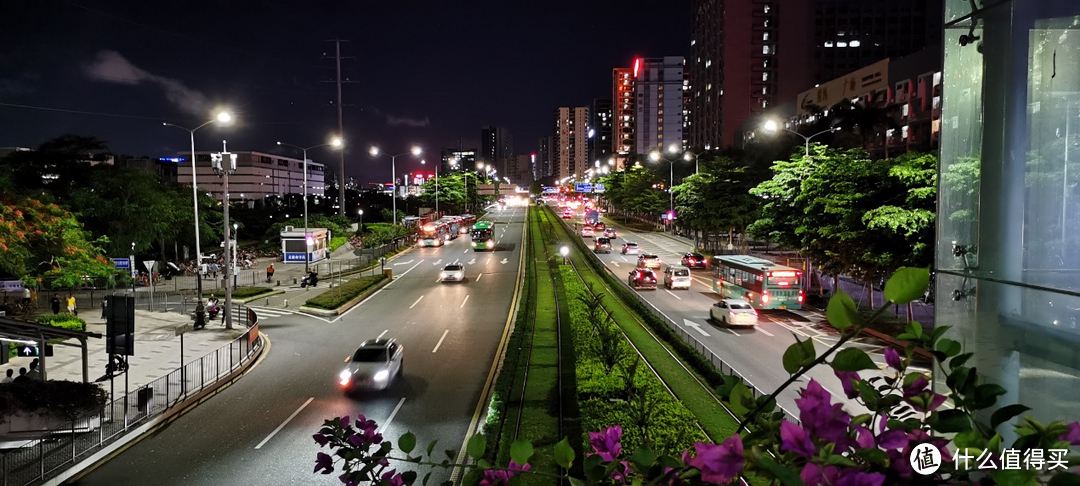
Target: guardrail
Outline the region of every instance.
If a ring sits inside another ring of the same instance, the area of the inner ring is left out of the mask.
[[[257,317],[252,310],[241,307],[240,315],[248,315],[248,331],[222,347],[180,367],[146,385],[111,401],[100,412],[77,419],[66,426],[48,431],[21,444],[7,443],[0,451],[0,484],[19,486],[38,484],[61,474],[70,466],[128,435],[152,419],[198,399],[214,385],[236,379],[263,348],[263,341],[259,333]]]

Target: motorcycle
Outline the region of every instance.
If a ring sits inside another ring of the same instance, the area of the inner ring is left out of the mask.
[[[318,282],[318,276],[313,272],[302,278],[300,284],[301,288],[304,288],[308,286],[315,287]]]
[[[214,319],[217,315],[219,311],[219,308],[215,306],[211,306],[207,308],[208,318],[209,319]]]

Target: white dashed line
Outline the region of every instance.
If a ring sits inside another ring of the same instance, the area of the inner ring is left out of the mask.
[[[467,295],[459,307],[459,308],[463,308],[465,304],[469,299],[470,295]]]
[[[448,333],[449,329],[445,330],[440,339],[434,348],[432,352],[433,353],[435,353],[439,348],[443,342]]]
[[[402,406],[404,401],[405,401],[405,397],[402,397],[388,418],[382,424],[376,433],[381,433],[387,430],[387,428]]]
[[[759,326],[756,327],[757,331],[758,331],[770,337],[775,337],[774,334],[771,333],[763,329]]]
[[[424,296],[422,295],[408,308],[411,309],[417,305],[423,298]]]
[[[479,273],[476,278],[476,281],[479,281],[481,277],[484,274],[480,273]]]
[[[255,447],[256,450],[261,448],[264,445],[275,435],[282,429],[297,415],[309,404],[314,400],[314,397],[311,397],[302,405],[291,415],[275,429],[261,442],[257,445]]]
[[[389,329],[385,330],[377,337],[377,339],[381,339],[388,331],[388,330]]]
[[[681,300],[681,297],[679,297],[674,293],[669,290],[665,289],[665,291],[674,297],[679,300]]]

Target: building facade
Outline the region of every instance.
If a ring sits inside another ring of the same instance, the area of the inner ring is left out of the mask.
[[[623,168],[628,157],[636,149],[635,134],[636,101],[635,94],[635,87],[636,75],[641,66],[637,64],[632,68],[614,68],[613,73],[613,84],[612,88],[613,104],[613,146],[612,151],[616,157],[618,168]]]
[[[554,143],[552,135],[545,137],[541,137],[538,142],[537,162],[536,167],[537,173],[535,176],[535,180],[544,180],[554,177],[554,172],[551,154],[551,148]]]
[[[589,116],[589,107],[560,107],[555,111],[554,124],[553,146],[551,147],[553,174],[558,180],[574,176],[581,176],[589,166],[587,131]]]
[[[1080,398],[1080,267],[1080,200],[1080,63],[1061,61],[1080,48],[1080,3],[1073,0],[992,0],[973,2],[950,0],[945,4],[944,70],[937,226],[935,324],[954,326],[945,336],[960,342],[974,357],[966,364],[1007,391],[998,404],[1022,403],[1034,409],[1024,414],[1044,422],[1055,419],[1076,420],[1076,406]]]
[[[478,159],[487,163],[495,163],[513,155],[513,145],[512,138],[508,131],[505,127],[485,126],[481,128],[480,151],[478,155]]]
[[[260,200],[272,196],[284,196],[288,194],[302,194],[304,190],[304,161],[263,152],[234,152],[237,156],[237,171],[229,176],[229,188],[230,200]],[[217,199],[221,199],[224,187],[222,178],[216,175],[211,165],[211,152],[196,151],[196,177],[199,189]],[[323,196],[325,192],[324,174],[325,165],[308,160],[307,194],[317,196]],[[177,164],[177,181],[184,185],[192,185],[192,169],[188,152],[179,152],[176,157],[184,159]]]
[[[612,99],[596,99],[593,103],[590,125],[591,130],[589,160],[595,161],[608,159],[613,155],[614,142],[613,131],[614,127]]]
[[[458,171],[471,170],[475,168],[477,160],[476,149],[445,149],[442,151],[440,172]]]
[[[635,154],[646,154],[654,150],[666,150],[675,145],[680,152],[684,149],[682,132],[683,126],[683,110],[684,58],[680,56],[667,56],[660,58],[647,58],[635,60],[635,66],[641,66],[637,71],[634,89],[636,101],[635,124]]]

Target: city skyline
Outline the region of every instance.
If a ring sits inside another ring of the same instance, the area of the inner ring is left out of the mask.
[[[641,56],[686,55],[689,51],[690,6],[686,1],[631,18],[608,15],[616,7],[644,13],[649,3],[605,1],[573,6],[574,16],[559,6],[478,2],[456,5],[436,3],[366,6],[325,3],[299,8],[281,2],[216,4],[209,2],[155,6],[123,1],[91,1],[59,4],[20,4],[4,7],[15,21],[0,37],[11,48],[0,60],[0,146],[33,147],[64,134],[94,136],[107,142],[112,153],[158,158],[189,151],[184,133],[161,126],[163,121],[192,128],[211,118],[215,109],[228,108],[238,121],[228,128],[205,127],[196,134],[196,151],[211,150],[227,139],[232,150],[263,151],[294,157],[300,155],[275,145],[276,140],[303,146],[322,143],[337,131],[334,39],[342,39],[342,83],[347,175],[366,183],[390,179],[384,162],[366,155],[371,144],[396,154],[417,143],[426,149],[422,157],[398,160],[399,171],[421,170],[420,159],[437,159],[444,148],[479,148],[478,134],[482,126],[501,126],[520,141],[517,153],[537,152],[536,140],[550,134],[550,112],[560,106],[586,105],[610,92],[610,70]],[[336,170],[339,162],[334,152],[315,150],[308,157]],[[624,30],[636,32],[634,36],[615,35]]]

